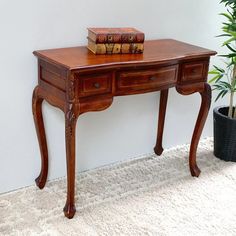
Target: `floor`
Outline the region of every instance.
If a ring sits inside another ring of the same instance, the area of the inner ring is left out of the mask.
[[[43,191],[34,186],[9,193],[0,195],[0,235],[9,236],[14,235],[39,235],[43,236],[50,235],[76,235],[90,236],[103,235],[107,236],[118,235],[182,235],[218,235],[223,236],[236,235],[236,164],[222,161],[214,157],[212,153],[212,139],[203,139],[200,144],[198,152],[198,162],[202,172],[199,178],[191,178],[188,167],[188,145],[179,146],[165,151],[163,155],[159,157],[153,154],[126,162],[82,173],[77,176],[77,191],[76,198],[77,212],[73,220],[68,220],[63,215],[62,209],[65,203],[66,191],[66,183],[65,179],[49,182]]]

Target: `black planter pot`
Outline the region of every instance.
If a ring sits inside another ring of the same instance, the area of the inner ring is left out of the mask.
[[[227,161],[232,161],[236,162],[236,119],[232,119],[227,116],[229,107],[218,107],[213,110],[214,119],[214,155],[218,158]]]

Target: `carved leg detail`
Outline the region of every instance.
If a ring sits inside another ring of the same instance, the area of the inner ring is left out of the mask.
[[[189,163],[190,167],[191,175],[194,176],[198,177],[200,173],[200,170],[197,165],[196,160],[196,154],[199,141],[203,129],[206,121],[211,103],[211,88],[209,84],[205,83],[204,86],[204,90],[200,92],[202,101],[201,102],[201,106],[196,123],[193,134],[191,143],[190,152]]]
[[[66,113],[65,122],[66,150],[67,170],[67,200],[64,209],[64,213],[66,217],[70,219],[73,218],[74,214],[75,214],[76,210],[74,202],[75,188],[75,135],[76,123],[77,119],[73,110],[73,106],[71,105]]]
[[[168,96],[168,89],[164,90],[162,90],[160,94],[160,102],[159,111],[158,126],[157,137],[156,144],[154,148],[154,151],[156,155],[161,155],[163,151],[164,150],[162,145],[163,135],[164,126],[166,111]]]
[[[38,85],[34,90],[32,100],[32,106],[34,121],[36,129],[39,144],[41,156],[41,170],[39,175],[35,180],[37,185],[40,189],[44,188],[47,179],[48,171],[48,152],[46,138],[44,125],[42,113],[42,106],[43,98],[39,96],[39,90]]]
[[[201,100],[201,105],[200,109],[196,123],[193,134],[191,142],[189,160],[189,165],[192,177],[193,176],[199,177],[201,171],[200,170],[197,165],[196,160],[196,154],[199,141],[206,120],[209,110],[211,103],[211,88],[209,84],[205,83],[196,87],[194,92],[191,88],[188,92],[188,87],[186,87],[186,91],[184,87],[180,88],[177,88],[177,91],[185,95],[190,94],[195,92],[199,92],[201,96],[202,102]]]

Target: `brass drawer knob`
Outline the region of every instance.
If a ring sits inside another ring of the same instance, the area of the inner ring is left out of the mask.
[[[94,84],[95,89],[96,88],[100,88],[100,84],[97,82],[95,83]]]
[[[197,73],[197,69],[192,69],[192,73],[195,74]]]
[[[152,81],[158,80],[157,79],[157,77],[154,76],[149,79]]]

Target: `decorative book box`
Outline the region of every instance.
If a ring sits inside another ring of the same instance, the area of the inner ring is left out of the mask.
[[[140,31],[134,28],[88,28],[88,49],[90,50],[95,54],[107,54],[132,53],[130,54],[138,53],[142,53],[144,49],[144,44],[145,34]]]

